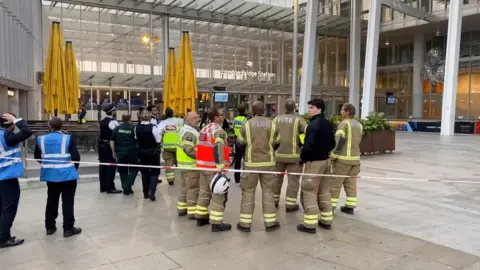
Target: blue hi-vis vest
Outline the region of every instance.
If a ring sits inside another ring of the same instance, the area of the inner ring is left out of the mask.
[[[41,154],[42,159],[40,175],[40,180],[50,182],[63,182],[78,179],[79,176],[74,164],[70,162],[72,157],[68,151],[71,136],[58,132],[54,132],[46,135],[40,136],[37,139],[37,143],[41,151],[42,155]]]
[[[23,177],[24,169],[20,147],[19,145],[12,147],[7,146],[5,139],[5,130],[0,129],[0,181],[14,178],[18,178]]]

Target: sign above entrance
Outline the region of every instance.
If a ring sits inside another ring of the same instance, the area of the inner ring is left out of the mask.
[[[263,72],[259,72],[243,70],[222,70],[222,75],[227,75],[249,77],[256,77],[260,79],[269,79],[277,77],[275,73]]]

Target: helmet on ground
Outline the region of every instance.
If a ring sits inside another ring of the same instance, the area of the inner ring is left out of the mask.
[[[220,195],[225,194],[228,192],[230,185],[230,179],[223,173],[217,173],[213,178],[211,181],[210,186],[211,192],[214,194]]]

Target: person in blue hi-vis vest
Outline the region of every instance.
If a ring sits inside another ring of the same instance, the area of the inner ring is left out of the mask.
[[[75,222],[74,213],[74,201],[77,185],[77,181],[79,177],[78,172],[80,157],[74,137],[70,135],[62,133],[61,129],[63,125],[63,121],[58,117],[54,117],[49,122],[50,133],[37,137],[37,140],[34,155],[35,159],[41,164],[40,176],[40,180],[47,182],[47,199],[45,215],[45,226],[47,235],[52,235],[57,231],[56,222],[58,211],[60,195],[62,196],[62,205],[64,237],[70,237],[81,233],[82,229],[74,227]],[[70,162],[75,161],[75,163]]]
[[[11,236],[11,228],[17,212],[20,196],[20,188],[18,178],[23,177],[24,168],[22,158],[20,146],[19,144],[28,139],[33,134],[25,121],[20,118],[17,119],[12,113],[4,113],[0,119],[0,248],[6,248],[16,246],[22,244],[24,240]],[[16,126],[20,132],[13,133]]]

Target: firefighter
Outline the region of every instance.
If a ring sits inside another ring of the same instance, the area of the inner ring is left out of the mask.
[[[227,134],[222,128],[222,124],[225,116],[223,107],[215,107],[208,112],[208,117],[211,122],[201,130],[197,147],[196,163],[198,168],[223,169],[230,166],[230,149],[227,144]],[[212,171],[201,171],[199,183],[200,187],[200,191],[195,214],[197,221],[197,226],[203,226],[212,223],[211,232],[218,232],[231,230],[231,225],[223,222],[225,206],[228,199],[228,194],[212,194],[210,187],[210,183],[216,173]],[[210,215],[208,212],[208,207],[211,203]]]
[[[233,124],[234,133],[235,137],[235,141],[236,141],[240,133],[241,128],[248,118],[246,114],[245,115],[246,107],[244,104],[240,104],[237,108],[238,114],[234,119]],[[242,152],[240,148],[235,148],[234,157],[234,169],[238,170],[241,169],[242,160],[244,155],[243,150]],[[240,183],[240,172],[235,172],[234,175],[235,183],[238,184]]]
[[[347,175],[351,177],[349,178],[332,177],[331,182],[331,203],[334,210],[337,206],[342,184],[346,194],[346,204],[340,208],[341,211],[348,214],[354,214],[354,209],[357,203],[356,178],[360,172],[360,144],[362,137],[362,132],[363,128],[360,122],[355,119],[354,118],[356,110],[353,105],[348,103],[343,105],[341,112],[341,115],[344,120],[338,125],[335,135],[336,145],[331,155],[333,174],[338,175]]]
[[[304,133],[306,127],[306,123],[303,117],[294,114],[296,104],[293,99],[287,99],[285,106],[286,113],[278,116],[274,120],[281,137],[280,145],[275,154],[276,164],[276,170],[282,172],[286,171],[292,173],[301,173],[303,168],[299,165],[301,148],[300,147],[300,135]],[[297,198],[300,182],[300,176],[296,175],[289,175],[286,193],[286,203],[285,201],[286,212],[294,212],[298,210]],[[278,175],[274,188],[275,205],[278,207],[284,176],[285,175]]]
[[[179,132],[179,136],[176,153],[177,165],[180,168],[196,168],[196,149],[199,137],[198,126],[199,118],[196,112],[189,112],[186,116],[186,123]],[[177,211],[179,216],[183,216],[188,215],[189,220],[194,220],[199,191],[199,185],[200,171],[194,170],[182,170],[181,173],[182,176],[181,181],[181,189],[177,204]]]
[[[120,125],[116,118],[116,109],[113,103],[107,103],[102,106],[102,110],[105,112],[106,116],[100,123],[100,134],[99,139],[97,145],[99,160],[102,163],[116,163],[116,159],[113,157],[113,153],[110,146],[110,140],[112,136],[113,131],[116,127]],[[112,166],[104,165],[99,165],[99,172],[100,192],[105,192],[108,194],[118,194],[122,192],[121,190],[117,190],[114,183],[116,171],[116,167]]]
[[[275,123],[267,117],[263,116],[265,109],[264,103],[260,101],[256,101],[252,106],[253,118],[248,120],[242,127],[239,135],[237,139],[237,147],[245,149],[245,157],[244,166],[245,170],[270,171],[275,171],[275,160],[274,151],[278,148],[281,138]],[[247,173],[243,172],[241,178],[242,195],[240,213],[240,221],[237,225],[238,229],[244,232],[249,232],[252,225],[253,215],[255,204],[255,192],[259,179],[262,191],[263,213],[267,233],[279,229],[280,225],[276,218],[276,212],[273,188],[276,176],[272,174],[252,173]]]
[[[157,127],[150,123],[151,117],[146,109],[141,114],[141,123],[135,127],[134,131],[137,142],[138,150],[138,157],[141,165],[156,166],[153,168],[139,168],[142,175],[142,182],[144,198],[152,201],[156,200],[155,194],[157,185],[158,177],[160,174],[160,169],[155,167],[160,166],[160,157],[161,141],[160,132]]]
[[[300,156],[300,164],[304,164],[304,173],[313,174],[328,174],[331,172],[330,153],[335,146],[334,130],[330,122],[324,116],[325,104],[323,100],[315,98],[308,102],[308,112],[311,119],[306,131],[305,141]],[[316,233],[317,222],[321,228],[330,229],[333,219],[332,207],[330,199],[330,192],[329,177],[321,176],[303,176],[301,187],[301,202],[304,209],[304,214],[303,223],[297,226],[298,231],[309,233]]]
[[[174,111],[170,108],[166,108],[165,113],[166,119],[161,122],[158,126],[161,133],[162,139],[162,145],[163,151],[162,155],[166,166],[174,167],[176,163],[176,154],[178,138],[178,134],[183,125],[183,120],[178,118],[174,118]],[[170,186],[174,185],[175,175],[174,169],[166,169],[166,180]]]
[[[134,131],[135,127],[131,123],[131,114],[124,114],[122,117],[122,123],[114,129],[110,142],[110,146],[119,164],[128,164],[133,166],[125,167],[121,166],[117,167],[121,180],[123,192],[124,195],[130,195],[134,193],[132,187],[133,186],[138,173],[138,169],[134,165],[138,164],[137,142],[136,141]]]

